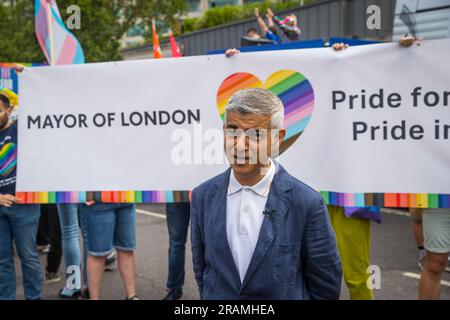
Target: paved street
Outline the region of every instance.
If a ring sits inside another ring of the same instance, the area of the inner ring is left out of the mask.
[[[384,300],[397,299],[416,299],[418,294],[418,287],[420,272],[416,262],[417,254],[411,231],[410,222],[408,216],[390,213],[383,213],[383,222],[380,224],[372,223],[372,232],[371,263],[381,268],[381,290],[374,290],[375,298]],[[140,205],[137,222],[138,248],[136,252],[137,258],[137,284],[139,296],[143,299],[161,299],[165,294],[165,287],[167,272],[168,237],[163,205]],[[123,299],[124,295],[118,271],[105,273],[103,292],[103,299]],[[188,241],[186,280],[183,299],[199,299],[193,276],[190,249]],[[58,299],[58,291],[63,285],[63,280],[59,283],[46,285],[44,299]],[[442,287],[442,299],[450,300],[450,273],[446,273],[443,280],[445,281]],[[18,294],[19,298],[23,298],[21,282],[21,277],[19,273],[18,277],[19,283]],[[341,299],[349,299],[347,290],[344,285],[341,294]],[[45,255],[41,256],[42,265],[45,265]]]

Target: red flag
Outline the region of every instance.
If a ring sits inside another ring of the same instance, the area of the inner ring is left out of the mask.
[[[155,18],[152,21],[152,27],[153,45],[153,50],[154,58],[156,59],[163,58],[163,57],[159,43],[158,36],[156,32]]]
[[[171,52],[172,50],[172,57],[182,57],[182,55],[174,37],[171,31],[169,36],[170,38]]]

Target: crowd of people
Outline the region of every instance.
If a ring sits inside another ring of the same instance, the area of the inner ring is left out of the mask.
[[[246,36],[251,39],[257,40],[260,39],[266,39],[273,44],[279,44],[285,42],[290,42],[299,41],[301,32],[300,27],[299,29],[296,15],[291,14],[282,19],[275,15],[269,7],[267,10],[266,15],[267,24],[260,15],[259,8],[255,8],[254,12],[260,31],[253,27],[247,30]]]
[[[367,284],[370,261],[370,232],[371,214],[380,210],[375,207],[353,208],[326,206],[320,194],[293,177],[275,160],[269,157],[254,164],[240,164],[230,161],[230,169],[193,190],[191,203],[167,203],[166,211],[169,240],[167,292],[164,299],[177,300],[182,297],[185,274],[185,249],[190,224],[194,272],[201,299],[339,299],[342,275],[349,290],[351,299],[373,299],[373,292]],[[60,281],[59,270],[62,258],[65,266],[65,284],[60,291],[61,298],[100,300],[104,270],[116,264],[125,289],[124,298],[128,300],[139,300],[136,290],[136,204],[97,203],[93,201],[77,204],[37,205],[21,205],[21,199],[15,196],[17,135],[17,121],[11,117],[18,98],[11,92],[3,89],[0,93],[0,145],[3,155],[0,171],[0,299],[16,299],[16,278],[13,258],[16,252],[21,264],[25,299],[41,299],[43,285]],[[280,99],[269,91],[261,89],[244,89],[234,94],[226,107],[225,128],[225,148],[236,151],[244,137],[246,151],[264,147],[270,150],[282,141],[285,133],[283,126],[284,109]],[[440,280],[447,266],[450,247],[450,211],[443,209],[425,209],[423,213],[412,209],[413,229],[420,257],[419,264],[423,268],[419,297],[425,299],[439,298]],[[281,43],[280,30],[289,41],[297,41],[300,34],[295,14],[280,20],[269,8],[266,14],[268,24],[255,12],[262,36],[276,43]],[[263,128],[277,133],[274,139],[254,139],[247,136],[247,129]],[[40,266],[39,252],[48,254],[45,269]],[[336,51],[346,50],[347,45],[340,43],[333,46]],[[405,38],[400,41],[401,46],[411,46],[411,38]],[[260,37],[255,28],[247,32],[250,37]],[[231,57],[240,51],[230,48],[225,55]],[[246,134],[240,135],[227,132],[241,128]],[[17,66],[16,71],[21,72],[24,68]]]

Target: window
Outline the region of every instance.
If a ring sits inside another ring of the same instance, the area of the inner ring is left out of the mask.
[[[218,7],[228,5],[238,5],[238,0],[209,0],[209,6],[210,8],[214,7]]]

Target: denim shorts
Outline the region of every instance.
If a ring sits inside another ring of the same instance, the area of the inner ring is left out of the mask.
[[[88,254],[92,256],[106,256],[113,251],[114,248],[120,251],[134,251],[136,247],[136,230],[135,226],[136,220],[136,204],[96,204],[92,206],[82,205],[80,209],[85,218],[88,241]]]

